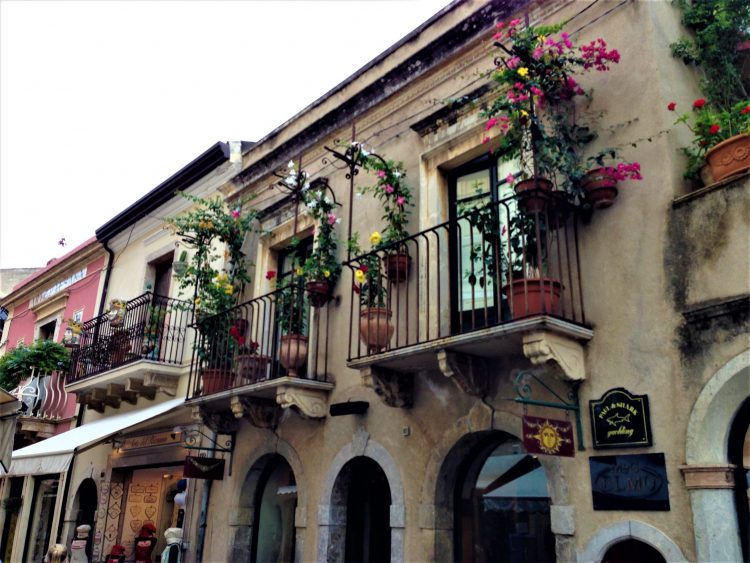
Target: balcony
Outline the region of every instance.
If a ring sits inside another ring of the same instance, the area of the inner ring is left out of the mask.
[[[524,359],[553,368],[564,380],[584,380],[583,344],[594,335],[586,325],[580,274],[576,207],[554,192],[532,190],[522,197],[514,196],[462,210],[461,215],[402,240],[355,258],[347,264],[353,278],[348,366],[360,370],[365,385],[373,387],[390,406],[410,406],[413,373],[433,368],[450,377],[464,391],[481,396],[486,392],[488,367],[499,360]]]
[[[182,366],[186,346],[187,330],[192,318],[191,306],[186,302],[148,292],[127,302],[123,316],[107,314],[91,319],[84,324],[78,343],[71,351],[71,366],[66,378],[66,391],[77,393],[81,402],[101,411],[106,406],[119,407],[121,400],[134,404],[139,395],[153,399],[158,389],[174,396],[179,376],[185,370]]]
[[[65,374],[56,372],[48,373],[36,373],[32,371],[32,375],[18,386],[14,393],[22,403],[18,420],[17,430],[28,440],[32,442],[53,436],[56,432],[57,425],[70,421],[75,413],[75,399],[65,391],[64,384]]]
[[[199,408],[202,416],[232,412],[236,418],[246,417],[257,427],[275,427],[281,408],[295,407],[306,418],[323,418],[327,411],[327,397],[333,386],[327,373],[328,343],[327,332],[329,312],[327,305],[318,303],[317,296],[310,297],[301,284],[287,286],[239,305],[223,313],[202,319],[196,323],[197,334],[188,390],[188,403]],[[282,335],[281,326],[288,332],[298,332],[300,336]]]

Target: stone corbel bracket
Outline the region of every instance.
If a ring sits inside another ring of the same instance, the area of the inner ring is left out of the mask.
[[[549,331],[533,331],[523,335],[523,354],[535,365],[540,365],[546,367],[561,379],[571,381],[582,381],[586,379],[584,351],[583,345],[575,339]]]
[[[480,397],[486,396],[488,389],[488,373],[487,362],[484,358],[442,349],[437,351],[437,358],[439,367],[442,373],[453,381],[462,392]]]
[[[276,397],[277,404],[284,408],[295,407],[303,417],[314,419],[320,419],[325,417],[327,413],[327,402],[328,390],[313,389],[282,385],[277,388]]]
[[[218,434],[229,434],[237,432],[239,426],[238,421],[235,417],[223,412],[209,412],[201,405],[192,407],[191,418],[196,421],[199,421]]]
[[[144,387],[151,388],[155,388],[173,398],[176,394],[179,378],[178,376],[150,373],[146,373],[143,382]]]
[[[413,406],[414,398],[414,376],[402,374],[393,370],[374,366],[368,366],[360,370],[363,386],[372,388],[385,404],[391,407],[400,408],[409,408]]]
[[[231,398],[230,405],[235,418],[247,418],[251,424],[259,428],[273,429],[277,427],[279,422],[281,410],[275,402],[269,400],[257,399],[251,399],[240,396],[235,396]]]

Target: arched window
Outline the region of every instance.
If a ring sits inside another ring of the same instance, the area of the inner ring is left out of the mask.
[[[750,561],[750,430],[750,399],[746,399],[740,408],[733,422],[729,437],[729,461],[736,467],[734,476],[735,486],[735,500],[739,532],[743,554],[743,560]]]
[[[91,526],[91,532],[88,537],[86,548],[86,553],[89,558],[91,557],[92,541],[94,533],[95,521],[97,506],[97,490],[95,482],[91,477],[83,480],[77,491],[74,504],[75,510],[76,528],[81,525],[85,524]]]
[[[463,563],[487,563],[496,561],[517,562],[528,561],[543,562],[555,560],[555,542],[550,523],[550,500],[545,472],[536,456],[525,453],[521,440],[504,433],[494,433],[476,445],[466,458],[458,473],[454,503],[454,559]]]
[[[609,548],[602,559],[602,563],[666,563],[665,559],[658,550],[645,543],[635,539],[626,539],[615,544]]]
[[[296,483],[292,469],[283,457],[275,454],[264,466],[256,489],[254,507],[254,520],[251,561],[256,562],[294,562],[295,527],[294,523],[297,495]]]

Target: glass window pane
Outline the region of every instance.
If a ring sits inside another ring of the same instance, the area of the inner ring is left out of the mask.
[[[477,172],[462,176],[457,179],[456,192],[456,198],[458,202],[471,198],[480,194],[489,193],[490,187],[489,170],[482,170]]]

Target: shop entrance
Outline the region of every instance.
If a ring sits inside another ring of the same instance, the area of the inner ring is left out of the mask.
[[[81,525],[89,525],[94,531],[97,505],[97,490],[96,485],[93,479],[88,478],[83,480],[76,494],[75,500],[76,528]],[[86,554],[90,559],[92,545],[93,533],[89,534],[86,549]]]
[[[728,450],[730,463],[735,466],[734,475],[735,489],[735,501],[740,539],[744,562],[750,560],[750,448],[750,398],[745,400],[734,419],[729,436]]]
[[[292,469],[283,457],[275,455],[268,460],[263,469],[256,489],[254,507],[254,520],[256,524],[253,529],[251,562],[294,562],[295,532],[294,521],[297,495],[296,484]]]
[[[51,535],[59,483],[59,475],[34,476],[34,489],[30,519],[30,524],[27,529],[24,560],[33,561],[41,561],[46,554]]]
[[[608,549],[605,555],[602,559],[602,563],[666,563],[665,559],[658,550],[643,542],[633,539],[627,539],[617,543]]]

